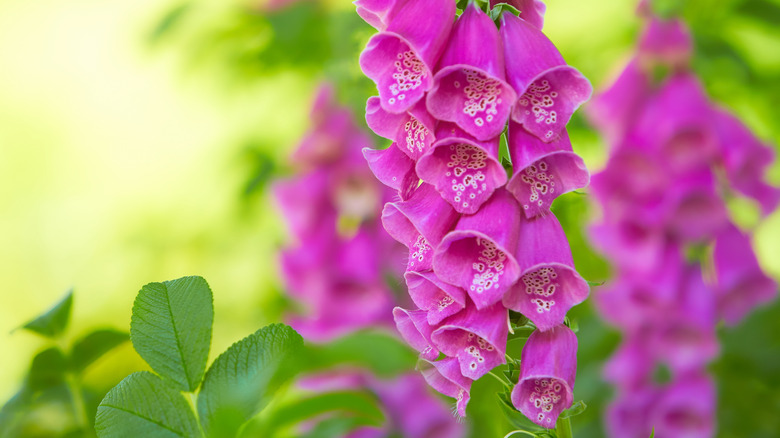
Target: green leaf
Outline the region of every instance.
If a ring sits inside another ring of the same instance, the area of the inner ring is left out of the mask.
[[[563,419],[573,417],[578,415],[582,413],[586,410],[587,406],[582,400],[578,400],[580,401],[575,402],[571,407],[561,412],[559,418]]]
[[[543,432],[547,430],[529,420],[526,416],[516,409],[515,409],[510,400],[508,394],[498,394],[499,404],[507,419],[512,426],[518,429],[535,433]]]
[[[45,313],[23,325],[22,328],[50,338],[56,338],[64,331],[68,324],[70,317],[73,299],[73,292],[71,289],[61,300]]]
[[[95,427],[98,437],[143,437],[147,438],[168,437],[196,437],[201,436],[197,421],[190,406],[180,392],[166,384],[157,376],[148,372],[138,372],[130,375],[123,380],[107,394],[98,407],[96,416]]]
[[[198,413],[204,428],[210,436],[234,436],[240,426],[259,412],[270,400],[278,388],[296,373],[298,357],[303,345],[303,338],[290,327],[282,324],[274,324],[263,328],[234,344],[217,358],[207,372],[198,399]]]
[[[385,333],[373,331],[361,331],[330,342],[326,346],[308,345],[304,351],[305,359],[303,365],[306,371],[312,371],[332,368],[334,366],[347,364],[368,369],[380,376],[394,376],[406,372],[414,367],[417,361],[417,355],[406,344],[394,337]]]
[[[109,329],[101,329],[93,332],[75,342],[72,348],[70,358],[70,366],[72,371],[79,373],[86,369],[89,365],[114,348],[129,340],[129,334],[125,332]]]
[[[206,367],[211,339],[213,319],[213,303],[212,292],[203,277],[193,276],[160,283],[151,283],[144,286],[139,293],[134,303],[131,322],[131,339],[134,347],[142,358],[158,373],[185,391],[195,391],[201,382]]]
[[[38,391],[53,387],[62,384],[65,380],[65,373],[67,369],[67,359],[61,350],[56,347],[52,347],[41,352],[36,355],[33,360],[27,378],[27,386],[32,391]]]
[[[286,404],[277,408],[272,412],[267,414],[268,420],[261,423],[255,432],[254,436],[273,436],[275,431],[298,424],[303,421],[318,417],[323,414],[331,412],[337,412],[336,418],[352,418],[356,420],[354,425],[378,427],[382,425],[385,419],[382,410],[378,407],[376,397],[364,391],[340,391],[315,395],[300,399],[293,400]]]

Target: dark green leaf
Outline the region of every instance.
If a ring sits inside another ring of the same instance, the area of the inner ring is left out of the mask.
[[[101,329],[93,332],[75,342],[72,348],[70,358],[70,364],[71,370],[78,373],[86,369],[89,365],[114,348],[129,340],[129,334],[125,332],[109,329]]]
[[[407,345],[396,338],[385,333],[369,331],[362,331],[343,337],[324,346],[307,345],[305,352],[305,359],[303,365],[307,371],[311,371],[331,368],[337,365],[347,364],[368,369],[380,376],[394,376],[414,368],[417,361],[417,355]]]
[[[65,329],[69,322],[73,299],[73,292],[71,289],[61,300],[48,311],[22,326],[23,329],[29,330],[44,336],[51,338],[55,338],[61,334]]]
[[[586,410],[587,406],[582,400],[578,400],[580,401],[575,402],[571,407],[561,412],[559,418],[562,419],[573,417],[578,415],[582,413]]]
[[[144,286],[136,298],[133,308],[131,323],[131,339],[134,347],[142,358],[158,373],[186,391],[193,391],[197,389],[202,379],[206,366],[210,345],[213,320],[213,303],[212,292],[203,277],[193,276],[162,283],[151,283]]]
[[[297,399],[275,409],[268,417],[268,421],[261,423],[255,431],[255,436],[273,436],[274,431],[295,425],[306,420],[318,417],[323,414],[331,412],[338,412],[337,417],[342,418],[354,418],[356,421],[354,425],[369,426],[381,426],[384,421],[384,414],[378,406],[376,398],[365,392],[355,391],[343,391],[316,395],[301,399]]]
[[[67,359],[60,349],[56,347],[52,347],[37,354],[33,360],[30,369],[27,379],[27,387],[34,392],[62,384],[65,380],[65,373],[67,369]]]
[[[261,410],[269,401],[279,387],[295,374],[303,341],[300,335],[291,328],[282,324],[275,324],[263,328],[234,344],[216,359],[207,372],[198,399],[198,411],[203,427],[210,436],[234,436],[238,428]]]
[[[143,437],[147,438],[166,437],[196,437],[201,436],[197,421],[190,406],[179,391],[167,385],[157,376],[148,372],[137,372],[127,377],[108,393],[98,407],[95,426],[98,437]]]

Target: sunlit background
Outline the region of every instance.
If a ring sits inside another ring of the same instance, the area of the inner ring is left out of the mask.
[[[216,317],[212,357],[236,339],[278,319],[286,305],[276,271],[275,253],[286,238],[285,229],[265,190],[269,178],[285,174],[286,158],[308,125],[308,105],[320,80],[333,80],[343,102],[359,112],[373,88],[357,68],[357,54],[372,32],[347,0],[303,1],[266,19],[262,2],[135,0],[4,0],[0,2],[0,328],[0,400],[8,400],[18,388],[33,355],[46,344],[40,337],[14,329],[53,304],[72,287],[75,292],[73,321],[67,337],[74,338],[98,326],[128,330],[133,297],[143,284],[197,274],[207,278],[215,294]],[[681,9],[696,37],[697,53],[694,66],[714,100],[727,106],[764,140],[780,145],[780,0],[688,0]],[[719,387],[721,436],[765,436],[777,421],[766,408],[751,410],[746,404],[780,407],[780,306],[755,312],[739,329],[721,329],[724,356],[713,365]],[[545,30],[569,62],[590,78],[597,90],[607,85],[629,59],[639,28],[634,1],[549,0]],[[601,436],[600,407],[610,396],[600,377],[600,367],[619,338],[584,304],[573,312],[580,325],[580,365],[576,396],[591,405],[586,414],[573,420],[577,436]],[[576,264],[585,278],[600,282],[608,277],[608,267],[586,245],[581,233],[590,213],[587,198],[572,193],[558,201],[555,208],[572,241]],[[87,384],[106,389],[143,364],[127,344],[88,369]],[[761,223],[754,242],[763,267],[775,278],[780,278],[780,213]],[[606,157],[604,145],[579,114],[570,125],[571,140],[592,171],[600,169]],[[759,213],[745,201],[733,204],[732,212],[742,226],[756,225]],[[770,171],[772,183],[780,185],[780,165]]]

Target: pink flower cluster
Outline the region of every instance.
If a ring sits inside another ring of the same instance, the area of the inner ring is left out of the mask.
[[[772,299],[778,286],[761,271],[750,245],[750,237],[731,224],[724,200],[732,190],[756,200],[765,214],[773,211],[780,199],[780,191],[764,183],[764,172],[773,159],[771,150],[754,137],[736,118],[711,104],[697,79],[687,67],[692,48],[690,33],[682,22],[676,19],[664,20],[650,16],[636,56],[610,88],[597,97],[589,108],[590,117],[612,146],[607,168],[593,177],[592,191],[602,208],[603,218],[591,230],[592,239],[614,264],[617,278],[596,295],[596,302],[605,318],[624,332],[623,343],[606,366],[605,377],[618,387],[618,394],[608,413],[607,424],[611,437],[648,437],[653,428],[656,436],[711,437],[714,433],[715,389],[705,367],[720,351],[715,330],[719,319],[734,325],[753,308]],[[653,376],[660,364],[670,371],[671,382],[659,384]],[[663,80],[653,80],[653,72],[665,69],[670,73]]]
[[[563,324],[567,310],[587,298],[589,287],[574,268],[568,240],[549,206],[558,195],[587,186],[590,177],[581,158],[573,152],[565,127],[574,111],[591,96],[591,85],[577,70],[569,66],[541,29],[545,7],[541,1],[519,0],[511,2],[521,13],[519,17],[507,12],[501,14],[499,30],[492,19],[472,1],[456,20],[455,0],[357,0],[358,14],[379,31],[370,39],[359,60],[363,72],[377,84],[379,96],[368,99],[365,117],[371,130],[394,143],[387,149],[363,151],[376,178],[397,191],[398,200],[385,205],[381,219],[387,232],[410,250],[404,278],[416,310],[394,309],[395,325],[410,345],[420,352],[422,373],[434,389],[457,399],[457,413],[465,417],[471,383],[505,362],[508,333],[508,309],[524,314],[537,328],[523,349],[520,380],[511,393],[514,406],[537,424],[553,428],[560,412],[571,405],[576,368],[577,336]],[[513,171],[510,179],[500,159],[498,149],[508,122],[507,143]]]
[[[311,112],[313,126],[291,158],[297,168],[294,176],[275,182],[273,191],[296,243],[281,252],[282,278],[290,294],[304,309],[302,314],[288,316],[288,322],[309,341],[324,342],[361,328],[388,326],[394,299],[384,276],[401,277],[393,261],[400,257],[402,248],[383,231],[377,214],[382,202],[392,193],[374,179],[359,151],[372,141],[354,124],[351,112],[335,104],[332,87],[323,86]],[[380,437],[397,432],[409,438],[458,438],[463,436],[463,427],[453,419],[445,405],[430,394],[420,375],[403,375],[391,380],[382,380],[362,370],[342,369],[307,377],[300,383],[303,388],[320,392],[341,390],[366,389],[376,394],[388,420],[382,427],[361,427],[350,432],[349,437]]]

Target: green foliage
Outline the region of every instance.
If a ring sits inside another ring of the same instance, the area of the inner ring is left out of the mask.
[[[98,329],[76,341],[72,347],[70,357],[70,367],[73,372],[79,373],[85,370],[88,366],[108,352],[116,347],[129,340],[128,333],[111,329]]]
[[[32,362],[27,379],[26,385],[29,390],[34,392],[39,391],[62,384],[65,380],[65,373],[67,369],[67,360],[63,352],[57,347],[51,347],[36,355]]]
[[[386,333],[370,331],[363,331],[354,333],[333,341],[326,346],[308,345],[303,352],[305,359],[301,363],[307,372],[332,368],[337,365],[349,365],[369,370],[380,377],[396,375],[414,368],[417,361],[417,355],[404,344],[395,337]]]
[[[36,333],[49,338],[55,338],[61,335],[66,328],[69,322],[73,299],[73,292],[71,289],[63,298],[48,311],[25,324],[22,328]]]
[[[160,377],[148,372],[137,372],[127,377],[109,392],[98,407],[95,426],[99,437],[126,437],[131,436],[155,438],[180,437],[195,437],[200,435],[198,423],[182,393],[168,385]]]
[[[290,327],[280,324],[275,324],[261,329],[253,334],[234,344],[214,361],[205,377],[201,391],[198,397],[198,413],[204,429],[209,436],[234,436],[239,426],[249,420],[266,405],[279,387],[297,372],[296,360],[303,343],[302,338]]]
[[[141,357],[161,376],[170,380],[183,390],[194,391],[200,385],[206,366],[210,345],[213,320],[213,302],[212,293],[206,281],[200,277],[186,277],[162,283],[151,283],[144,286],[138,294],[134,304],[131,325],[131,338],[134,347]]]

